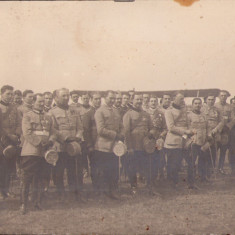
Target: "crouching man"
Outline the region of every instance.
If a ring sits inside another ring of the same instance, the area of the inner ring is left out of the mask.
[[[44,156],[45,152],[53,145],[55,138],[52,125],[52,121],[51,117],[44,113],[44,98],[42,94],[36,94],[34,97],[35,104],[34,102],[33,110],[27,113],[23,116],[22,125],[22,129],[24,140],[21,155],[22,182],[21,195],[21,205],[20,212],[25,215],[28,204],[28,197],[30,185],[33,179],[32,189],[33,193],[32,197],[34,204],[34,209],[41,210],[41,206],[42,184],[42,178],[43,168],[46,163]]]

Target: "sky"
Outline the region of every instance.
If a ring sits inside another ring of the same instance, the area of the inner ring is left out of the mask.
[[[234,75],[235,67],[235,0],[199,0],[189,7],[185,7],[172,0],[137,0],[131,3],[117,3],[110,1],[30,2],[0,2],[0,85],[9,84],[20,90],[33,89],[36,93],[66,87],[70,89],[89,90],[128,90],[134,88],[138,90],[164,90],[187,89],[219,88],[228,90],[235,96],[235,79]]]

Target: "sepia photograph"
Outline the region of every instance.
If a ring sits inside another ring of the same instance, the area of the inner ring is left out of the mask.
[[[92,0],[50,1],[0,1],[0,196],[0,234],[233,234],[235,230],[235,105],[235,0]]]

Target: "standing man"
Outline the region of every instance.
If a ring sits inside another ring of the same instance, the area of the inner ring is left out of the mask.
[[[31,184],[33,179],[32,190],[33,194],[32,195],[34,203],[34,209],[41,210],[42,183],[43,173],[43,169],[46,163],[44,155],[48,148],[52,147],[54,142],[55,138],[53,131],[52,121],[51,117],[44,113],[44,98],[43,94],[36,94],[34,97],[34,101],[33,110],[28,112],[24,114],[22,122],[22,130],[24,138],[24,141],[21,154],[21,161],[22,181],[21,196],[22,204],[20,209],[22,214],[25,214],[27,209],[30,184]]]
[[[80,143],[83,139],[83,128],[81,120],[77,110],[78,109],[68,105],[69,99],[69,90],[64,88],[55,91],[56,96],[54,97],[56,104],[49,112],[52,118],[54,128],[59,132],[60,136],[58,140],[57,147],[59,158],[56,165],[53,169],[53,174],[55,185],[56,183],[57,192],[63,200],[65,195],[64,184],[64,170],[67,169],[68,180],[69,190],[75,195],[75,199],[79,199],[78,196],[82,189],[83,181],[82,166],[81,161],[81,157],[78,153],[78,156],[71,156],[67,153],[66,148],[66,143],[72,142],[76,142]]]
[[[85,114],[83,119],[84,135],[84,139],[86,143],[86,146],[88,150],[88,154],[90,162],[91,176],[92,184],[95,191],[97,192],[101,189],[98,187],[100,187],[98,179],[99,175],[98,163],[99,159],[97,159],[97,155],[94,153],[96,138],[97,140],[97,129],[94,116],[97,109],[100,107],[101,103],[101,97],[100,93],[93,93],[92,96],[91,100],[92,104],[91,109]]]
[[[152,178],[154,184],[157,179],[159,173],[160,180],[164,178],[164,171],[165,161],[163,146],[165,138],[167,133],[167,129],[164,115],[161,110],[157,106],[157,97],[153,96],[150,97],[149,105],[149,109],[147,109],[147,111],[150,115],[153,127],[153,131],[152,132],[156,141],[161,145],[157,147],[160,149],[156,149],[154,153],[152,155],[152,171],[151,169],[152,174],[151,178]]]
[[[163,113],[165,113],[166,110],[170,107],[171,103],[171,97],[170,95],[166,93],[167,94],[163,94],[161,101],[161,103],[160,108]]]
[[[130,97],[128,93],[123,93],[122,98],[121,111],[123,117],[124,115],[129,109],[128,102],[129,104]]]
[[[23,114],[28,112],[31,111],[32,111],[33,103],[34,101],[33,100],[34,94],[32,90],[25,90],[23,93],[23,104],[18,107],[18,110],[22,118],[23,116]]]
[[[222,90],[221,89],[219,96],[219,102],[215,104],[215,106],[219,111],[222,116],[224,124],[223,128],[221,132],[221,140],[218,144],[218,148],[220,149],[220,153],[219,160],[218,169],[221,174],[225,174],[224,170],[223,170],[226,153],[228,149],[229,145],[229,139],[230,131],[233,127],[234,124],[232,123],[234,122],[233,111],[231,105],[226,102],[228,97],[231,95],[226,91]]]
[[[205,102],[201,109],[202,114],[206,117],[207,123],[207,134],[211,139],[210,143],[211,143],[210,147],[206,153],[206,156],[208,164],[208,165],[207,175],[209,179],[212,172],[212,169],[215,170],[216,162],[216,153],[217,149],[216,148],[216,144],[220,137],[220,132],[222,131],[223,127],[223,122],[222,117],[219,112],[217,108],[214,106],[216,97],[212,94],[208,94],[207,98],[206,96],[205,98]]]
[[[148,111],[147,110],[149,107],[149,98],[150,98],[149,94],[145,93],[143,95],[143,101],[142,108],[144,111]]]
[[[114,193],[117,188],[118,180],[118,171],[119,173],[118,166],[118,158],[113,152],[113,148],[115,141],[124,140],[122,120],[117,110],[113,108],[115,100],[115,91],[107,91],[105,95],[105,103],[96,111],[95,116],[95,120],[97,128],[97,133],[98,133],[95,145],[95,150],[96,157],[99,161],[98,166],[101,173],[99,181],[101,182],[104,193],[111,198],[115,198]]]
[[[169,180],[173,183],[173,187],[177,187],[179,180],[179,172],[181,164],[182,157],[183,155],[186,159],[190,159],[188,156],[188,151],[183,149],[183,136],[189,137],[189,136],[193,135],[193,131],[188,129],[187,112],[185,108],[184,96],[181,92],[177,92],[173,99],[172,105],[166,110],[165,115],[166,123],[168,131],[166,137],[164,145],[166,149],[167,155],[167,175]],[[193,181],[192,162],[188,161],[188,179],[189,187],[193,189]]]
[[[202,182],[208,181],[206,177],[207,175],[206,169],[207,171],[207,158],[205,152],[202,147],[206,144],[207,140],[207,120],[204,114],[202,112],[201,114],[202,100],[199,98],[194,98],[192,101],[192,111],[189,112],[187,118],[189,130],[193,132],[195,134],[191,137],[192,141],[192,147],[191,145],[189,151],[191,151],[194,169],[195,169],[195,164],[197,158],[198,156],[198,171]],[[195,176],[195,170],[194,171],[194,178]]]
[[[141,173],[147,180],[147,185],[151,191],[151,183],[150,157],[145,151],[143,142],[146,137],[154,138],[151,132],[153,128],[151,120],[150,115],[142,109],[143,96],[139,94],[135,94],[134,96],[132,109],[128,110],[126,114],[124,115],[123,120],[124,127],[125,133],[125,141],[128,149],[129,171],[128,173],[132,192],[134,195],[137,191],[137,172]]]
[[[3,151],[7,146],[12,145],[18,148],[20,142],[21,128],[21,119],[18,111],[14,104],[12,104],[13,96],[13,86],[6,85],[1,88],[1,93],[0,110],[2,114],[2,131],[1,144],[0,161],[1,167],[3,171],[1,174],[0,184],[1,188],[1,194],[3,198],[12,195],[9,193],[10,179],[11,175],[15,172],[16,166],[16,159],[18,154],[9,158],[4,158]]]
[[[122,117],[122,106],[121,108],[122,100],[122,94],[119,92],[117,92],[116,95],[115,103],[114,104],[114,108],[118,110],[119,113]]]

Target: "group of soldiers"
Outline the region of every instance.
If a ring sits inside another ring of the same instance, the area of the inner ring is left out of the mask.
[[[178,188],[179,176],[183,159],[187,164],[187,183],[189,189],[197,189],[195,182],[196,176],[203,182],[208,182],[215,171],[225,175],[224,166],[226,153],[229,152],[229,160],[232,174],[235,174],[235,101],[233,97],[228,104],[227,100],[230,95],[227,91],[220,90],[218,104],[214,94],[208,94],[203,100],[197,97],[192,100],[192,105],[186,105],[183,92],[177,92],[173,95],[166,93],[161,97],[152,96],[147,93],[140,94],[133,91],[122,93],[109,90],[102,95],[98,92],[84,93],[79,97],[79,92],[64,88],[49,92],[35,94],[32,90],[19,91],[8,85],[4,85],[1,89],[0,114],[0,133],[1,137],[0,154],[0,192],[2,199],[13,196],[9,190],[10,179],[13,174],[17,174],[20,179],[21,194],[20,198],[21,204],[20,210],[23,215],[28,211],[29,193],[35,210],[42,210],[41,203],[43,194],[47,191],[52,179],[59,199],[63,200],[65,196],[65,169],[66,173],[69,191],[77,201],[83,198],[83,178],[90,174],[94,194],[116,200],[120,176],[120,172],[128,177],[130,185],[130,193],[134,195],[138,193],[138,179],[144,179],[147,188],[152,194],[157,182],[166,178],[173,188]],[[47,162],[45,156],[50,149],[56,151],[58,157],[54,165]],[[123,143],[127,150],[121,157],[116,155],[113,150],[116,143]],[[218,164],[216,161],[217,151],[220,155]],[[74,151],[71,155],[71,147]],[[81,103],[77,102],[81,98]],[[155,143],[153,147],[150,143]]]

